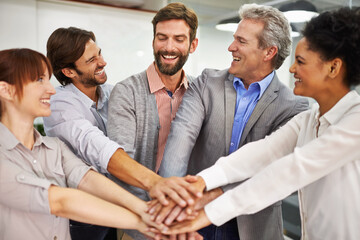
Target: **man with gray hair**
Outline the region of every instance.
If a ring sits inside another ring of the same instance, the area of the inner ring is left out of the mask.
[[[253,4],[246,4],[241,7],[239,12],[241,20],[234,35],[234,40],[228,49],[232,54],[233,60],[229,69],[221,70],[207,69],[189,86],[189,90],[184,95],[182,103],[172,124],[159,173],[163,176],[183,176],[187,174],[195,174],[213,165],[220,157],[228,155],[247,143],[261,139],[268,135],[283,125],[295,115],[308,108],[308,100],[295,96],[290,89],[280,82],[275,72],[290,53],[291,47],[290,26],[283,14],[278,10],[272,7]],[[212,225],[199,231],[206,239],[227,239],[256,240],[283,239],[281,211],[281,201],[255,214],[240,216],[219,227]],[[220,189],[213,190],[213,195],[218,196],[235,186],[233,185]]]

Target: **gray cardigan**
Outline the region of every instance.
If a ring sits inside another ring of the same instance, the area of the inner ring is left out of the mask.
[[[155,171],[156,160],[158,145],[158,137],[160,126],[156,101],[155,95],[150,93],[146,70],[117,83],[113,89],[109,101],[108,118],[107,127],[108,137],[120,144],[129,155],[138,162],[151,170]],[[150,200],[148,193],[141,189],[131,186],[120,181],[114,177],[112,177],[113,180],[135,195],[144,200]],[[192,81],[193,77],[186,75],[189,83]]]

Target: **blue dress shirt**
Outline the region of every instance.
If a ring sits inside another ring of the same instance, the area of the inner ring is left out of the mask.
[[[246,89],[241,79],[234,76],[234,81],[233,85],[237,93],[236,100],[236,106],[231,139],[229,151],[229,154],[237,150],[239,145],[242,134],[247,122],[253,111],[257,103],[271,82],[273,78],[275,73],[273,71],[262,80],[261,81],[252,83],[246,91]]]

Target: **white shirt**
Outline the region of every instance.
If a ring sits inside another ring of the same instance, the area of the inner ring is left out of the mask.
[[[254,213],[289,195],[299,189],[300,212],[302,223],[302,239],[318,240],[328,239],[343,240],[360,240],[360,117],[360,97],[354,90],[345,95],[332,109],[319,118],[319,108],[316,103],[312,109],[301,113],[296,116],[276,132],[262,140],[247,144],[229,156],[220,158],[215,165],[198,174],[205,179],[207,190],[251,178],[232,190],[228,191],[204,207],[209,220],[216,225],[221,225],[235,216]]]
[[[121,148],[121,146],[107,137],[106,127],[108,112],[108,100],[113,86],[105,84],[98,86],[99,98],[97,106],[92,100],[72,84],[64,86],[56,87],[56,94],[51,97],[51,108],[52,112],[50,117],[44,117],[44,128],[47,135],[57,137],[64,141],[77,156],[93,166],[100,172],[107,173],[107,166],[111,157],[118,148]]]

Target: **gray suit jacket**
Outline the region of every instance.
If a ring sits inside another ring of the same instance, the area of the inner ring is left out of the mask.
[[[233,86],[234,76],[228,73],[227,69],[221,71],[210,69],[205,69],[202,74],[190,86],[184,97],[173,122],[166,146],[164,156],[159,174],[166,177],[173,176],[183,176],[187,174],[195,174],[211,166],[222,156],[228,155],[236,102],[236,92]],[[275,74],[273,79],[254,109],[244,129],[239,147],[247,143],[261,139],[283,125],[296,114],[308,108],[308,103],[307,99],[295,96],[290,89],[281,83]],[[255,214],[237,217],[240,240],[250,239],[257,240],[282,239],[281,203],[277,203]]]

